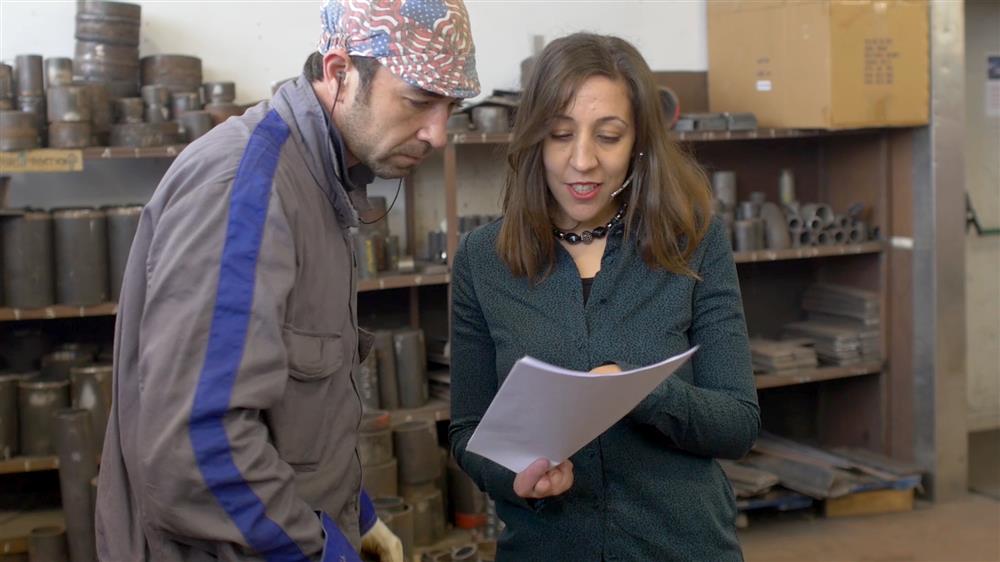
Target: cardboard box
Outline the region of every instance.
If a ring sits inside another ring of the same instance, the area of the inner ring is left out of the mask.
[[[929,53],[928,6],[926,0],[728,0],[708,2],[709,74],[709,101],[712,112],[754,112],[761,127],[790,128],[850,128],[925,125],[929,119]]]

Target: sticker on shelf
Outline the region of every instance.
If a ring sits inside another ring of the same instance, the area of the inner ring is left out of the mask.
[[[43,149],[36,149],[27,151],[7,152],[0,152],[0,175],[16,173],[63,172],[83,171],[83,154],[81,150]]]
[[[756,90],[762,92],[770,92],[772,89],[772,84],[771,80],[756,80]]]

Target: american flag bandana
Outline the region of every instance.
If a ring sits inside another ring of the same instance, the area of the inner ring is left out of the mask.
[[[475,61],[475,51],[468,14],[462,0],[325,0],[321,9],[322,35],[318,50],[324,54],[332,47],[344,48],[348,54],[375,58],[392,73],[413,86],[448,97],[467,98],[479,95],[480,89]]]

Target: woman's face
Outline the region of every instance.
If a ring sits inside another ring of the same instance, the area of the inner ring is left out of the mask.
[[[622,81],[594,75],[583,83],[566,109],[554,118],[547,137],[543,143],[543,160],[547,185],[559,207],[554,216],[556,226],[565,229],[593,228],[609,221],[618,210],[620,203],[610,197],[626,180],[635,139],[635,124],[626,84]]]

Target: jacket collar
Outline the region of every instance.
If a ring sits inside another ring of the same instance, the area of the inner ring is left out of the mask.
[[[342,138],[317,98],[310,82],[302,75],[283,85],[272,98],[271,105],[294,131],[306,149],[304,154],[310,174],[322,188],[344,226],[358,226],[357,214],[349,199],[347,191],[358,191],[366,195],[367,186],[374,178],[374,173],[362,163],[347,168],[346,148]]]

